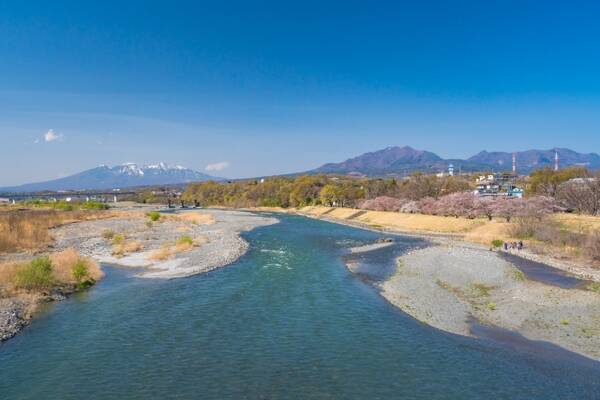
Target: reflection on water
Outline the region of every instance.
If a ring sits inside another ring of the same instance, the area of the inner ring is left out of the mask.
[[[344,241],[367,245],[380,236],[374,233],[294,216],[281,216],[282,223],[254,230],[245,236],[251,245],[249,253],[236,264],[201,276],[165,281],[133,278],[128,270],[108,269],[106,278],[88,293],[57,304],[16,338],[0,345],[0,399],[393,399],[397,398],[418,399],[598,399],[600,370],[599,363],[582,364],[568,355],[547,362],[547,358],[490,340],[478,340],[444,333],[419,323],[387,303],[372,287],[348,272],[342,260]],[[416,239],[397,238],[392,252],[424,245]],[[367,261],[377,264],[375,253]]]

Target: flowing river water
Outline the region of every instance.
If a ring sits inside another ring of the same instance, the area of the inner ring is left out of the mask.
[[[236,263],[204,275],[172,280],[135,279],[133,270],[106,267],[107,275],[95,288],[48,307],[25,331],[0,346],[0,399],[401,399],[600,399],[600,364],[566,352],[527,350],[490,339],[475,339],[448,334],[424,325],[388,304],[367,281],[347,270],[343,262],[345,248],[373,242],[380,234],[294,216],[282,216],[279,224],[257,229],[245,235],[251,246],[249,252]],[[398,238],[394,251],[425,245],[417,239]]]

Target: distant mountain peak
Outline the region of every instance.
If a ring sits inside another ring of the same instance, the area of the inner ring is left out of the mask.
[[[309,172],[314,173],[330,173],[375,176],[397,176],[417,171],[430,173],[444,171],[452,164],[463,171],[480,171],[487,170],[504,171],[512,169],[512,152],[500,152],[484,150],[465,160],[457,159],[444,159],[431,152],[415,149],[409,146],[389,146],[380,150],[365,153],[338,163],[329,163]],[[531,150],[515,152],[518,173],[528,173],[534,169],[553,166],[554,160],[554,153],[558,151],[561,167],[574,166],[585,166],[592,169],[600,169],[600,156],[594,153],[582,154],[569,149],[559,148],[548,150]]]
[[[70,176],[50,181],[23,185],[18,187],[0,188],[0,192],[26,192],[46,190],[87,190],[107,189],[157,185],[179,184],[197,181],[216,180],[220,179],[179,165],[171,166],[163,162],[141,166],[133,162],[128,162],[112,167],[104,165]]]

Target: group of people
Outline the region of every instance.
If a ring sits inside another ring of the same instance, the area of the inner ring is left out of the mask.
[[[523,245],[524,246],[522,241],[517,241],[519,242],[504,242],[503,245],[504,250],[506,251],[514,249],[519,250],[523,249]]]

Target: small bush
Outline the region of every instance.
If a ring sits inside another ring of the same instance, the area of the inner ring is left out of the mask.
[[[151,221],[146,221],[145,224],[147,228],[152,228],[153,224],[153,222]]]
[[[586,287],[586,289],[594,292],[600,294],[600,282],[591,282],[593,283],[589,283]]]
[[[560,321],[561,324],[567,326],[565,325],[569,325],[569,321],[565,319],[564,319]]]
[[[148,213],[148,216],[152,222],[154,222],[158,221],[161,217],[160,213],[156,211],[152,211]]]
[[[504,243],[503,241],[499,239],[494,239],[496,240],[492,240],[491,244],[493,248],[498,248],[502,247],[503,243]]]
[[[193,245],[194,243],[193,237],[186,235],[183,236],[179,237],[176,242],[177,245]]]
[[[491,311],[497,310],[496,309],[496,304],[492,302],[491,302],[487,304],[487,308]]]
[[[110,230],[104,230],[102,233],[102,237],[107,240],[111,240],[113,239],[115,235],[114,231]]]
[[[122,234],[114,234],[112,238],[112,244],[115,245],[121,245],[125,240],[125,236]]]
[[[88,210],[106,210],[110,208],[108,204],[96,201],[90,201],[83,203],[82,208]]]
[[[78,284],[81,284],[84,280],[85,279],[89,277],[89,273],[88,268],[84,260],[79,260],[73,265],[72,270],[73,277]]]
[[[51,288],[53,284],[53,270],[51,261],[49,257],[39,257],[24,265],[19,269],[16,272],[13,283],[16,288],[30,290],[43,290]]]

